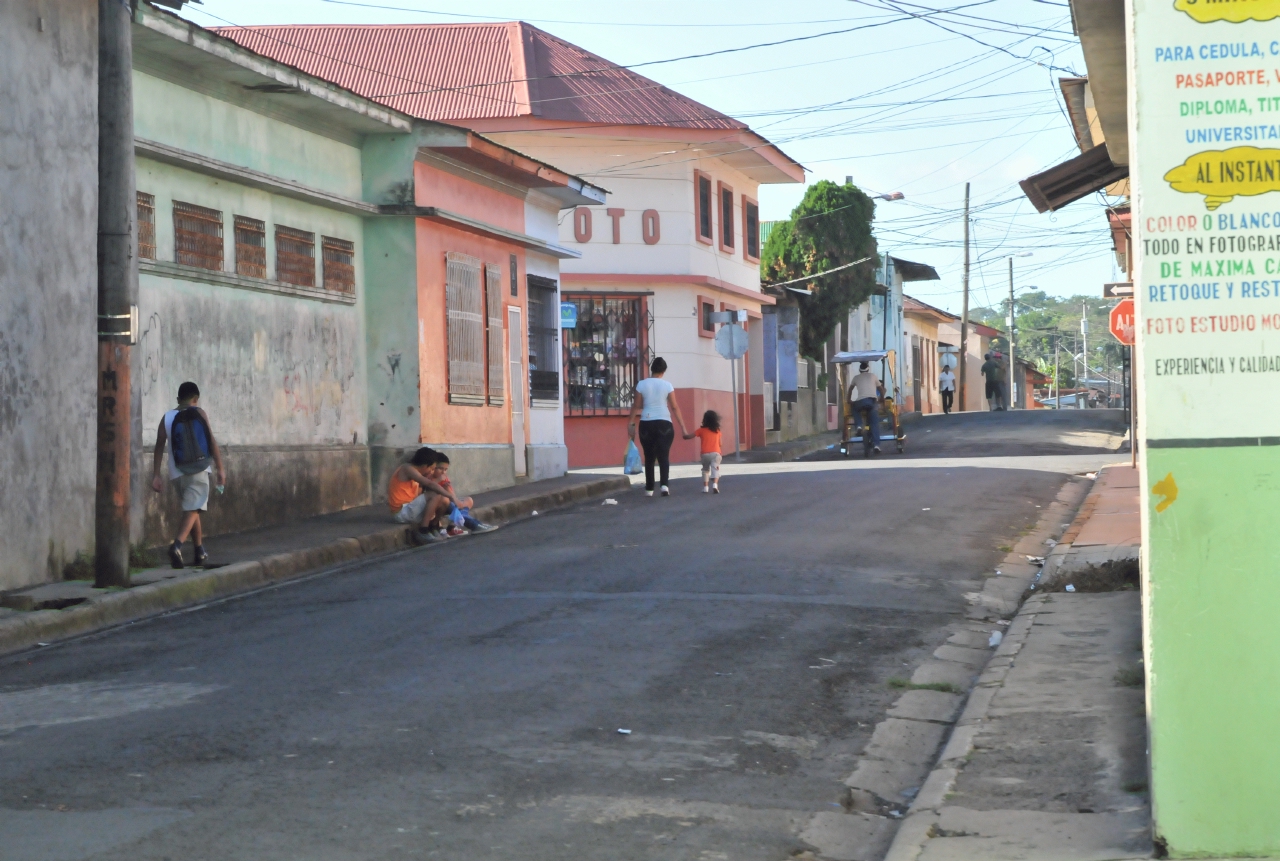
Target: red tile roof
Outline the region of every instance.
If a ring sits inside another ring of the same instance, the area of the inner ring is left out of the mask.
[[[529,117],[568,122],[733,130],[746,129],[745,124],[524,22],[406,25],[294,25],[214,28],[216,32],[250,49],[416,117],[442,121]]]

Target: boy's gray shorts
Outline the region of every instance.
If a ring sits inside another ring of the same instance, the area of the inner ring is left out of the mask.
[[[180,476],[173,480],[180,497],[183,511],[201,511],[206,510],[210,491],[210,474],[206,471],[193,474]]]

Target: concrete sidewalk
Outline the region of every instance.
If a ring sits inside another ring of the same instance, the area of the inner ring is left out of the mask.
[[[1058,591],[1089,565],[1135,558],[1139,545],[1138,483],[1134,469],[1125,465],[1105,468],[1058,545],[1052,548],[1035,592],[1021,608],[975,686],[944,750],[911,806],[886,856],[888,861],[959,861],[963,859],[1034,859],[1038,861],[1096,861],[1152,857],[1150,809],[1147,791],[1146,732],[1142,675],[1140,593],[1135,590],[1090,593]]]
[[[410,549],[409,528],[395,522],[384,503],[310,518],[293,523],[205,539],[213,567],[176,570],[166,566],[133,572],[133,588],[99,590],[89,581],[63,581],[5,593],[0,613],[0,654],[48,643],[255,588],[362,558]],[[477,519],[498,525],[609,493],[625,492],[632,486],[628,476],[572,475],[473,495]],[[452,540],[484,541],[483,535]],[[417,550],[429,551],[442,545],[428,545]]]

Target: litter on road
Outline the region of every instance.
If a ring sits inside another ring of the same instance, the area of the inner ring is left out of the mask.
[[[633,734],[630,729],[619,728],[617,731],[618,734],[627,735]]]
[[[1076,592],[1075,588],[1073,584],[1068,584],[1064,587],[1066,592]]]
[[[997,647],[1001,644],[1003,637],[1003,633],[998,630],[993,630],[988,641],[989,647],[993,648]]]
[[[617,505],[618,501],[614,498],[606,498],[602,503],[602,505]]]

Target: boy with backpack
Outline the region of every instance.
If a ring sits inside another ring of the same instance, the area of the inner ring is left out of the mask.
[[[194,546],[194,561],[196,565],[205,565],[209,557],[202,544],[201,511],[206,510],[210,489],[210,473],[215,466],[217,487],[220,493],[225,485],[225,471],[221,453],[210,427],[207,415],[198,405],[200,394],[197,384],[189,381],[181,384],[178,391],[178,407],[166,412],[159,425],[153,463],[152,489],[159,494],[163,488],[160,472],[167,442],[169,443],[168,476],[180,498],[183,515],[176,538],[167,551],[173,569],[184,569],[182,547],[188,535],[192,535]]]

